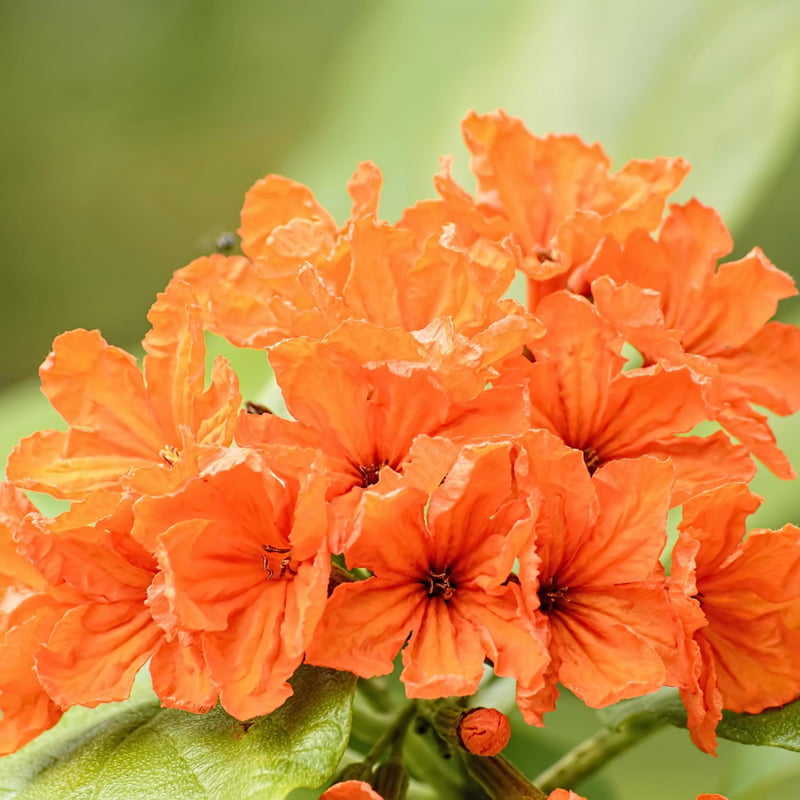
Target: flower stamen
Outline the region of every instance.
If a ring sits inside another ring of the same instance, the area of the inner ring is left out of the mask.
[[[267,545],[262,545],[262,562],[263,568],[267,574],[268,580],[282,579],[288,571],[292,576],[297,573],[297,568],[291,564],[293,560],[290,555],[286,555],[279,562],[277,574],[269,559],[269,554],[287,554],[291,553],[291,547],[283,548]]]
[[[362,478],[362,487],[366,488],[379,482],[380,475],[380,471],[383,467],[388,465],[388,460],[384,460],[384,461],[367,466],[361,465],[357,465]]]
[[[170,445],[167,445],[158,452],[161,457],[169,466],[173,466],[176,461],[180,458],[180,453],[178,449]]]
[[[555,579],[551,579],[550,583],[539,587],[538,594],[540,605],[540,610],[544,613],[549,613],[556,610],[568,600],[567,595],[569,588],[560,586],[556,583]]]
[[[451,581],[449,574],[446,569],[441,572],[437,572],[431,569],[428,574],[427,581],[428,586],[427,593],[430,597],[439,596],[446,600],[452,598],[455,593],[455,586]]]
[[[601,464],[600,456],[594,448],[589,447],[583,450],[583,459],[588,471],[590,475],[593,475],[594,473]]]

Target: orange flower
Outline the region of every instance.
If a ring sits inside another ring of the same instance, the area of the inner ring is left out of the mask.
[[[584,798],[571,791],[563,789],[556,789],[548,795],[548,800],[587,800]],[[696,800],[727,800],[727,798],[719,794],[712,794],[702,793],[697,796]]]
[[[685,367],[676,368],[661,366],[624,371],[623,341],[587,300],[562,291],[544,298],[537,312],[547,327],[547,334],[529,345],[534,363],[521,357],[507,366],[501,382],[527,384],[531,400],[530,426],[555,432],[568,445],[582,451],[589,471],[616,459],[651,455],[672,460],[677,472],[672,503],[677,506],[692,494],[734,479],[749,480],[756,468],[744,449],[733,445],[721,431],[709,437],[681,436],[707,417],[702,379]]]
[[[663,572],[659,559],[666,542],[666,519],[673,473],[670,464],[647,457],[612,462],[598,469],[590,479],[579,454],[545,431],[534,431],[523,438],[526,466],[519,469],[521,487],[536,486],[542,495],[540,512],[536,523],[534,544],[520,553],[520,581],[538,629],[546,634],[551,657],[545,687],[540,691],[518,690],[519,707],[528,723],[541,724],[541,714],[553,709],[557,695],[556,682],[562,683],[592,707],[602,707],[622,699],[656,691],[669,677],[663,659],[676,649],[677,626],[666,596]]]
[[[184,641],[179,653],[156,623],[147,604],[147,593],[157,569],[154,558],[129,536],[132,523],[131,498],[112,500],[113,513],[90,524],[74,526],[75,514],[68,512],[53,520],[45,520],[37,515],[29,515],[17,534],[18,548],[40,571],[52,587],[68,586],[73,592],[71,603],[63,609],[35,655],[38,677],[51,697],[62,707],[81,705],[92,707],[100,703],[123,700],[128,697],[137,672],[150,658],[156,692],[164,695],[165,704],[197,711],[207,711],[217,700],[216,690],[194,670],[183,668],[179,682],[179,699],[171,700],[176,692],[162,687],[159,665],[165,659],[175,663],[171,669],[189,666],[198,656],[196,645]]]
[[[542,643],[523,613],[518,584],[507,581],[518,552],[529,536],[535,498],[516,493],[512,469],[513,449],[507,442],[465,447],[439,487],[430,495],[418,489],[397,489],[384,495],[372,490],[363,495],[356,524],[356,535],[346,550],[348,567],[369,569],[374,575],[366,580],[337,586],[329,600],[307,656],[309,663],[346,670],[365,678],[392,672],[393,660],[408,638],[401,678],[410,697],[432,698],[473,694],[482,678],[484,658],[492,660],[497,675],[514,677],[527,686],[537,687],[547,659]]]
[[[783,705],[800,695],[800,635],[796,623],[800,601],[800,529],[790,524],[778,531],[753,530],[742,543],[746,517],[758,508],[759,499],[742,484],[731,484],[696,497],[685,505],[679,538],[673,550],[670,595],[683,623],[685,656],[690,664],[686,682],[679,688],[688,712],[688,722],[693,741],[703,750],[713,753],[716,743],[714,732],[723,707],[739,712],[758,713],[767,707]]]
[[[510,722],[507,716],[497,709],[480,707],[466,711],[459,720],[456,731],[459,742],[463,748],[474,754],[487,757],[497,755],[504,749],[510,740],[511,732]]]
[[[240,400],[236,378],[224,359],[215,363],[209,388],[205,387],[204,369],[205,349],[199,310],[187,285],[175,282],[168,293],[161,295],[148,315],[153,327],[144,340],[144,375],[138,369],[132,356],[106,343],[97,331],[75,330],[59,336],[41,369],[42,389],[70,427],[66,432],[45,430],[22,440],[9,458],[8,477],[23,488],[47,492],[61,498],[81,498],[98,489],[127,485],[144,492],[168,491],[196,471],[196,443],[230,444]]]
[[[448,319],[455,332],[470,339],[492,362],[500,359],[540,331],[540,325],[512,300],[500,300],[514,276],[514,260],[507,254],[475,261],[466,245],[450,230],[435,230],[420,238],[414,231],[375,220],[379,174],[373,165],[360,166],[348,187],[354,199],[352,217],[340,230],[306,187],[278,176],[268,176],[248,192],[242,214],[242,247],[247,257],[213,257],[198,259],[176,273],[175,279],[189,282],[202,300],[209,328],[241,346],[264,347],[294,336],[320,338],[347,320],[362,319],[383,327],[399,327],[409,331],[423,331]]]
[[[471,386],[470,392],[483,387],[483,379],[474,377],[466,366],[452,377],[449,369],[436,370],[418,361],[419,344],[406,332],[385,330],[353,321],[319,342],[301,337],[283,342],[270,349],[270,360],[293,421],[270,415],[242,414],[236,436],[241,445],[258,446],[272,442],[311,447],[325,454],[331,482],[328,499],[343,497],[335,504],[340,522],[332,547],[340,551],[361,492],[381,480],[393,480],[405,473],[421,438],[438,437],[459,443],[521,432],[527,428],[525,398],[521,388],[510,386],[485,390],[466,402],[455,402],[447,385],[454,380]],[[429,473],[420,457],[416,459],[425,474]],[[434,488],[442,476],[438,474],[430,488]]]
[[[53,726],[61,718],[62,710],[48,695],[36,675],[34,655],[71,599],[69,590],[51,587],[39,571],[19,553],[14,539],[26,516],[35,513],[35,509],[22,493],[6,483],[0,483],[0,711],[0,755],[14,752],[43,731]]]
[[[35,671],[34,652],[39,648],[61,611],[61,605],[46,593],[23,595],[17,590],[5,588],[0,594],[4,607],[3,624],[0,628],[0,707],[3,715],[0,721],[0,755],[12,753],[58,722],[62,714],[61,708],[53,702],[38,679]]]
[[[782,479],[796,475],[784,454],[778,449],[766,418],[751,407],[754,402],[778,414],[789,415],[800,408],[800,383],[796,366],[800,361],[800,331],[797,326],[768,321],[774,314],[779,300],[797,293],[791,276],[775,268],[757,247],[740,260],[716,266],[717,259],[729,253],[734,243],[717,213],[694,200],[683,206],[673,206],[656,242],[643,231],[633,232],[623,245],[611,240],[604,241],[586,270],[599,311],[651,362],[661,359],[670,364],[688,364],[696,371],[713,379],[713,390],[705,394],[713,416]]]
[[[382,796],[377,793],[369,784],[363,781],[349,780],[343,782],[334,784],[321,795],[320,800],[383,800]]]
[[[454,222],[459,236],[478,249],[480,243],[499,245],[503,238],[511,235],[519,251],[519,266],[529,279],[529,307],[535,311],[540,299],[552,291],[568,286],[581,293],[587,288],[576,271],[589,257],[605,234],[621,239],[635,229],[654,230],[659,225],[666,198],[680,185],[689,167],[680,159],[656,159],[652,161],[632,161],[611,175],[609,160],[598,144],[588,146],[575,136],[534,137],[520,121],[499,110],[484,116],[471,112],[462,123],[463,136],[472,156],[471,167],[478,180],[477,200],[473,202],[449,180],[448,161],[436,182],[443,201],[429,201],[407,212],[401,223],[417,230],[436,227],[446,220]]]
[[[150,603],[160,623],[198,635],[211,682],[219,688],[221,704],[240,720],[274,711],[292,692],[287,680],[300,664],[327,595],[330,564],[327,546],[328,512],[325,500],[326,480],[313,462],[314,453],[285,447],[266,447],[260,453],[239,448],[229,450],[175,493],[155,498],[142,498],[136,503],[134,535],[147,549],[155,552],[164,577]]]

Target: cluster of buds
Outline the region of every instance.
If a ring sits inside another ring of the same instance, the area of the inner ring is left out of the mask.
[[[562,684],[595,709],[671,685],[681,690],[694,743],[712,752],[722,708],[755,713],[800,695],[800,528],[745,532],[745,519],[760,503],[747,487],[759,460],[782,479],[795,476],[758,405],[783,416],[800,408],[800,329],[770,320],[779,300],[795,293],[794,283],[758,250],[718,266],[733,244],[717,212],[697,201],[666,206],[689,169],[681,159],[634,160],[614,173],[601,149],[571,136],[533,137],[519,121],[497,112],[467,115],[462,127],[478,187],[473,195],[452,180],[448,158],[434,180],[439,197],[410,206],[393,225],[378,218],[381,176],[374,164],[360,164],[348,186],[353,209],[340,226],[304,185],[270,174],[246,194],[241,217],[241,254],[201,257],[176,272],[149,312],[143,365],[94,331],[74,330],[59,336],[41,369],[42,387],[67,429],[35,432],[15,447],[0,492],[0,753],[12,752],[55,723],[65,709],[125,699],[145,663],[162,705],[202,713],[218,703],[240,721],[271,713],[292,693],[288,680],[302,662],[351,672],[365,679],[389,673],[401,650],[407,697],[425,699],[472,696],[489,664],[497,675],[515,679],[517,704],[527,723],[541,725]],[[222,357],[206,371],[206,332],[264,353],[289,413],[282,415],[240,397],[236,374]],[[68,501],[67,511],[47,519],[26,499],[25,489]],[[677,542],[667,555],[667,511],[683,506]],[[507,297],[516,276],[526,285],[526,303]]]

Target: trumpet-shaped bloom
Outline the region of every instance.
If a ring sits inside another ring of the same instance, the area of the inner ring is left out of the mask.
[[[369,569],[374,575],[366,580],[337,586],[329,600],[307,657],[310,663],[350,671],[364,678],[391,672],[394,658],[404,645],[402,680],[410,697],[433,698],[474,693],[483,675],[484,657],[490,658],[498,675],[511,676],[533,689],[539,684],[547,658],[542,642],[523,612],[518,584],[508,581],[516,556],[530,534],[536,498],[516,492],[512,468],[513,448],[504,442],[464,448],[440,485],[430,496],[419,489],[402,488],[383,494],[373,490],[363,494],[356,525],[357,534],[346,550],[347,566]]]
[[[412,455],[412,448],[420,436],[444,438],[458,443],[518,433],[527,427],[525,392],[515,385],[481,391],[473,400],[457,402],[447,387],[451,377],[446,369],[438,370],[412,359],[417,351],[417,342],[404,331],[388,331],[363,323],[350,323],[321,342],[303,338],[284,341],[271,349],[270,359],[293,421],[270,415],[242,414],[236,437],[241,444],[253,446],[274,442],[315,448],[325,454],[332,482],[328,498],[342,497],[337,503],[340,535],[347,533],[360,493],[379,481],[405,472]],[[342,548],[341,535],[332,544],[335,550]],[[475,391],[480,382],[470,381]]]
[[[656,242],[643,231],[634,231],[623,244],[609,239],[597,250],[587,270],[598,309],[650,361],[690,365],[695,371],[712,379],[705,398],[714,417],[781,478],[795,477],[788,460],[778,447],[765,417],[752,409],[752,402],[763,406],[784,416],[800,409],[800,380],[796,364],[800,363],[800,331],[796,326],[768,321],[774,314],[779,300],[797,293],[791,276],[775,268],[757,247],[740,260],[716,266],[717,259],[729,253],[734,243],[717,213],[694,200],[683,206],[673,206]]]
[[[148,314],[153,327],[144,339],[145,356],[142,375],[131,355],[106,343],[97,331],[73,330],[56,338],[52,351],[40,369],[43,391],[69,426],[67,431],[44,430],[21,441],[8,461],[8,477],[21,487],[49,493],[62,498],[83,498],[95,490],[128,484],[149,491],[168,491],[196,471],[195,457],[190,455],[196,443],[227,444],[231,442],[240,400],[237,378],[223,358],[215,363],[207,389],[204,371],[205,350],[200,312],[187,285],[174,282],[169,292],[161,295]]]
[[[615,459],[652,455],[672,460],[677,472],[672,504],[677,505],[693,494],[731,480],[748,480],[756,468],[743,448],[733,445],[721,431],[706,437],[682,435],[707,418],[702,379],[686,367],[655,367],[624,371],[623,340],[585,299],[560,291],[543,300],[537,311],[547,327],[547,334],[529,344],[534,363],[521,357],[507,367],[501,381],[528,385],[531,404],[530,427],[548,430],[561,437],[566,444],[581,451],[590,472]]]
[[[176,273],[176,280],[190,282],[204,305],[208,327],[240,346],[264,347],[294,336],[321,338],[347,320],[361,319],[383,327],[396,327],[419,332],[445,318],[492,361],[499,360],[541,330],[537,323],[515,302],[501,299],[513,279],[515,262],[501,247],[493,257],[484,254],[478,262],[451,227],[431,231],[421,237],[411,230],[376,220],[379,174],[373,165],[362,164],[348,187],[353,200],[353,216],[340,230],[303,185],[270,175],[249,191],[242,214],[242,246],[246,256],[201,258]]]
[[[127,699],[138,670],[150,659],[154,688],[165,704],[199,712],[208,710],[217,700],[217,692],[200,671],[187,668],[199,656],[195,643],[183,641],[179,651],[156,622],[147,603],[149,589],[158,569],[154,557],[129,536],[132,525],[132,498],[115,498],[108,504],[115,509],[110,515],[91,521],[68,512],[51,521],[30,514],[17,533],[18,549],[37,567],[51,587],[68,587],[72,593],[71,603],[63,609],[35,654],[37,675],[50,696],[63,708],[74,705],[95,706],[100,703]],[[165,659],[171,664],[164,677],[159,666]],[[105,504],[94,502],[95,509]],[[181,675],[173,675],[176,666]]]
[[[406,213],[401,223],[415,229],[438,226],[444,218],[455,222],[457,232],[477,250],[477,242],[498,244],[509,236],[519,250],[518,265],[529,278],[529,306],[535,310],[542,296],[570,285],[581,292],[586,288],[576,271],[583,265],[606,234],[621,239],[636,229],[655,230],[660,222],[666,199],[681,183],[689,167],[680,159],[656,159],[652,161],[631,161],[615,174],[610,172],[610,161],[598,145],[585,145],[577,136],[534,137],[519,120],[498,111],[483,115],[472,112],[462,122],[463,137],[471,154],[471,168],[478,181],[477,199],[470,204],[468,196],[451,182],[447,170],[436,179],[442,201],[428,201]]]
[[[14,752],[43,731],[53,726],[61,718],[62,710],[47,694],[36,673],[34,655],[72,599],[69,589],[50,586],[44,576],[19,551],[14,538],[24,523],[26,517],[37,512],[22,493],[7,483],[0,483],[0,711],[0,755]]]
[[[288,680],[300,663],[326,599],[330,566],[327,544],[328,510],[325,501],[326,480],[313,462],[314,453],[281,446],[255,451],[231,449],[176,492],[155,498],[142,498],[136,503],[134,535],[147,550],[155,551],[163,577],[150,604],[163,625],[195,633],[200,642],[210,680],[219,689],[221,704],[234,716],[242,720],[270,712],[292,694]]]
[[[800,695],[800,634],[796,622],[800,614],[800,528],[789,524],[779,531],[752,530],[744,541],[745,519],[759,506],[759,499],[742,484],[731,484],[698,496],[685,505],[679,538],[673,550],[670,595],[683,623],[685,656],[690,668],[680,692],[687,707],[689,730],[697,746],[712,753],[716,743],[714,732],[723,707],[740,712],[757,713],[768,707],[782,705]]]
[[[666,595],[663,571],[659,559],[666,542],[666,519],[673,473],[671,465],[650,457],[612,462],[598,469],[591,478],[586,471],[580,453],[568,448],[544,430],[530,433],[522,440],[527,460],[519,472],[521,486],[535,485],[541,494],[541,509],[536,522],[534,542],[520,553],[520,582],[537,626],[546,636],[551,657],[544,688],[535,692],[518,690],[518,704],[527,721],[541,725],[541,714],[553,709],[557,695],[556,682],[560,682],[593,707],[602,707],[619,700],[653,691],[664,685],[670,672],[664,662],[677,643],[677,625]]]

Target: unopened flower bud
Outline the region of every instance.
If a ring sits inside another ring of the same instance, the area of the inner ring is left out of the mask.
[[[409,781],[407,772],[403,764],[391,759],[377,767],[375,773],[374,786],[379,795],[387,800],[404,800],[408,789]]]
[[[352,780],[348,780],[333,785],[322,794],[319,800],[385,800],[367,782]]]
[[[464,748],[470,752],[480,756],[493,756],[499,754],[508,744],[511,734],[510,722],[505,714],[495,709],[482,707],[469,710],[463,714],[457,726],[457,733],[459,741]]]

